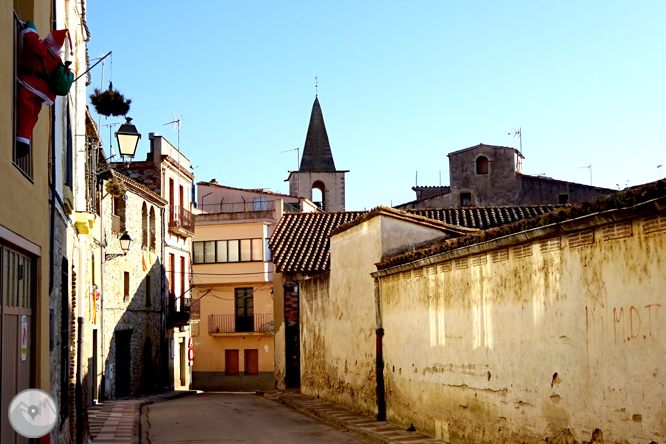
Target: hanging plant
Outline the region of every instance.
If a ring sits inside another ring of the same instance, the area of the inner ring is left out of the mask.
[[[120,180],[116,178],[112,178],[112,179],[106,182],[105,188],[108,193],[114,197],[119,198],[126,194],[127,190],[124,183]]]
[[[117,90],[114,89],[111,81],[107,90],[103,91],[97,88],[93,91],[95,92],[89,96],[92,104],[95,108],[98,114],[109,116],[116,116],[125,115],[129,112],[131,101],[131,99],[127,99]]]

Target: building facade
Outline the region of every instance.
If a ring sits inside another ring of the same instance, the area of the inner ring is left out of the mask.
[[[477,206],[534,205],[561,204],[576,204],[605,195],[612,194],[615,190],[563,181],[541,176],[530,176],[522,173],[523,155],[517,150],[513,148],[481,144],[454,152],[448,154],[449,166],[450,186],[413,186],[417,196],[417,200],[396,206],[401,209],[432,208],[447,208]]]
[[[150,149],[145,161],[131,162],[127,167],[124,174],[161,196],[166,202],[165,212],[164,251],[164,266],[166,274],[166,290],[168,295],[166,305],[167,314],[166,325],[169,346],[167,359],[171,384],[175,389],[188,389],[191,383],[192,350],[191,327],[199,319],[191,315],[191,242],[194,235],[194,221],[192,195],[194,184],[194,176],[189,159],[163,137],[155,133],[149,133]]]
[[[274,365],[273,269],[268,242],[277,222],[285,212],[316,211],[315,205],[303,198],[273,193],[266,190],[249,190],[222,186],[213,181],[198,183],[199,207],[202,212],[196,215],[196,233],[193,244],[194,308],[200,317],[200,322],[193,332],[195,360],[193,370],[193,388],[209,390],[269,390],[275,388]]]

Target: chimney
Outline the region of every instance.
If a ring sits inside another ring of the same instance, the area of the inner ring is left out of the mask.
[[[212,179],[211,179],[210,183],[214,184],[218,184],[218,181],[214,178]]]
[[[154,161],[155,141],[154,141],[156,137],[160,137],[158,133],[152,132],[150,133],[149,134],[150,146],[150,150],[148,154],[147,155],[147,161]]]

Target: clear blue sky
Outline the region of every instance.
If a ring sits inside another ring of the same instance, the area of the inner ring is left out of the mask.
[[[348,211],[414,200],[415,171],[419,171],[419,185],[431,185],[448,184],[448,153],[480,143],[518,147],[518,140],[508,135],[516,127],[523,127],[524,172],[589,184],[591,163],[594,185],[616,188],[653,181],[666,175],[666,1],[476,1],[285,1],[138,1],[88,2],[89,52],[92,59],[113,50],[112,62],[105,63],[105,86],[109,80],[133,102],[129,114],[143,135],[137,157],[142,161],[149,147],[148,132],[157,132],[176,145],[178,131],[162,124],[172,120],[172,112],[182,115],[181,149],[192,161],[197,181],[215,179],[231,187],[266,188],[287,194],[287,172],[296,168],[296,153],[283,151],[303,146],[315,93],[315,76],[319,77],[319,96],[337,169],[349,170],[346,187]],[[89,92],[100,86],[102,66],[96,66]],[[108,154],[108,127],[101,130]],[[101,118],[102,125],[120,120]]]

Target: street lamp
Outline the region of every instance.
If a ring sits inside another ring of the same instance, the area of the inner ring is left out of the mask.
[[[124,158],[133,158],[141,135],[132,123],[132,118],[126,116],[126,121],[115,134],[117,140],[120,156]]]
[[[121,256],[125,256],[130,249],[132,244],[133,240],[126,231],[119,239],[120,245],[124,253],[114,253],[105,255],[105,261],[109,261]]]

